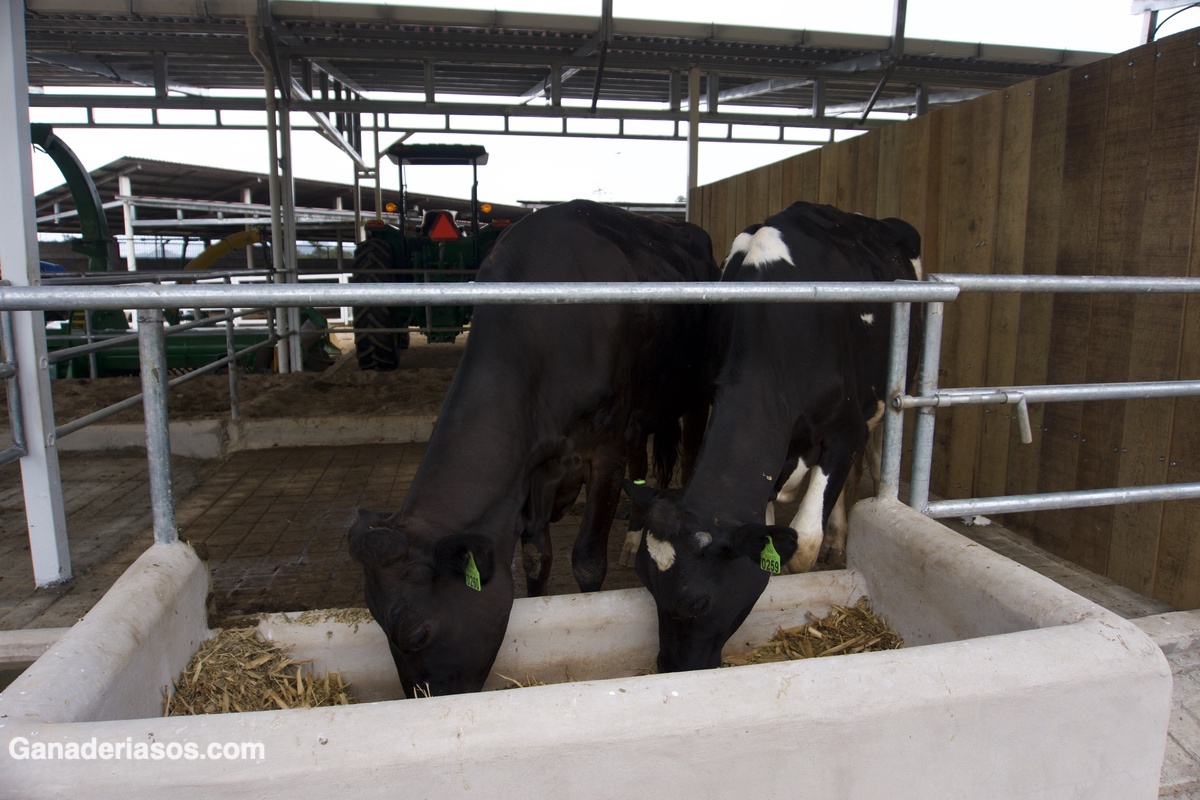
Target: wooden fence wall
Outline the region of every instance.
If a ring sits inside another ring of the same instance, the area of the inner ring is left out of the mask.
[[[1102,61],[1023,84],[702,187],[692,196],[692,218],[711,233],[719,261],[739,230],[801,198],[879,217],[901,216],[923,232],[923,262],[928,272],[1009,274],[1200,276],[1200,233],[1197,182],[1200,151],[1200,28]],[[940,380],[947,387],[1200,378],[1200,298],[1174,295],[967,295],[947,308]],[[938,412],[932,491],[945,497],[985,496],[1200,480],[1200,399],[1031,405],[1035,443],[1023,446],[1008,407],[963,407]],[[1004,522],[1028,533],[1039,546],[1139,591],[1182,608],[1200,608],[1200,501],[1178,501],[1009,516]]]

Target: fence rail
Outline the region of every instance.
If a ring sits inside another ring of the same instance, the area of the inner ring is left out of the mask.
[[[1200,483],[1104,489],[1046,494],[927,502],[936,406],[995,402],[1019,405],[1035,402],[1200,395],[1200,381],[1166,381],[1113,384],[938,389],[937,382],[945,302],[957,300],[962,292],[1035,292],[1200,293],[1200,279],[949,275],[942,274],[923,281],[880,284],[846,283],[477,283],[455,284],[329,284],[64,286],[0,287],[0,321],[12,310],[137,309],[140,322],[138,336],[143,365],[143,392],[157,541],[172,541],[176,536],[171,494],[165,391],[167,386],[161,308],[226,308],[371,305],[425,305],[486,304],[886,302],[894,305],[881,492],[898,497],[904,409],[916,408],[910,504],[936,517],[1200,497]],[[917,392],[905,394],[911,303],[928,304]],[[236,357],[232,354],[204,370],[214,369]]]

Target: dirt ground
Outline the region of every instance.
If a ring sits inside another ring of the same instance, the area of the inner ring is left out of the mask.
[[[455,344],[427,344],[422,336],[413,336],[410,348],[401,356],[401,368],[392,372],[361,372],[352,353],[343,354],[330,369],[320,373],[268,374],[238,374],[239,408],[245,418],[310,417],[351,414],[425,414],[438,412],[464,348],[466,337],[461,335]],[[52,390],[56,423],[60,425],[141,392],[140,380],[137,376],[93,379],[61,379],[53,381]],[[171,420],[219,418],[230,413],[229,378],[225,373],[201,376],[171,389],[167,397]],[[107,418],[107,422],[138,422],[142,417],[139,405]],[[7,422],[6,407],[0,402],[0,425]]]

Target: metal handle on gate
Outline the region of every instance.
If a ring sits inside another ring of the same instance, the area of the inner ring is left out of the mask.
[[[1017,392],[1009,394],[1008,404],[1015,404],[1021,439],[1023,444],[1031,444],[1033,440],[1031,423],[1030,421],[1027,402],[1025,394],[1020,392]]]

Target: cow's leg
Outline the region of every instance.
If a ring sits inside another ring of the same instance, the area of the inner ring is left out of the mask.
[[[776,494],[775,501],[786,503],[794,502],[799,488],[807,474],[809,468],[802,459],[798,459],[796,464],[792,471]],[[774,500],[767,503],[765,518],[765,525],[775,525],[775,517]]]
[[[830,477],[819,464],[810,472],[808,485],[798,510],[789,527],[796,531],[798,544],[796,552],[786,565],[790,573],[800,573],[810,571],[816,563],[823,537],[823,500]]]
[[[598,591],[601,587],[607,571],[607,552],[609,532],[620,496],[621,484],[625,469],[624,459],[603,448],[598,448],[591,463],[590,481],[587,486],[587,499],[578,537],[575,542],[572,555],[573,572],[580,590],[585,592]]]
[[[821,563],[840,566],[844,566],[845,560],[845,548],[848,525],[846,510],[851,485],[847,483],[837,500],[828,520],[822,542],[819,557]]]
[[[824,536],[823,530],[840,498],[855,456],[861,449],[867,437],[867,427],[862,418],[847,414],[827,433],[822,444],[819,458],[811,473],[810,482],[799,510],[791,526],[797,533],[800,546],[788,565],[790,572],[805,572],[811,570],[816,563]]]
[[[551,572],[552,548],[549,525],[545,525],[538,533],[522,533],[522,562],[526,577],[527,593],[529,597],[544,596]]]
[[[645,525],[645,511],[631,502],[628,530],[619,560],[621,566],[632,568],[635,564],[636,554],[640,547]],[[645,480],[648,473],[648,462],[647,451],[648,435],[643,431],[638,434],[628,450],[628,468],[629,478],[634,481]],[[588,496],[590,500],[591,490],[589,486]]]

